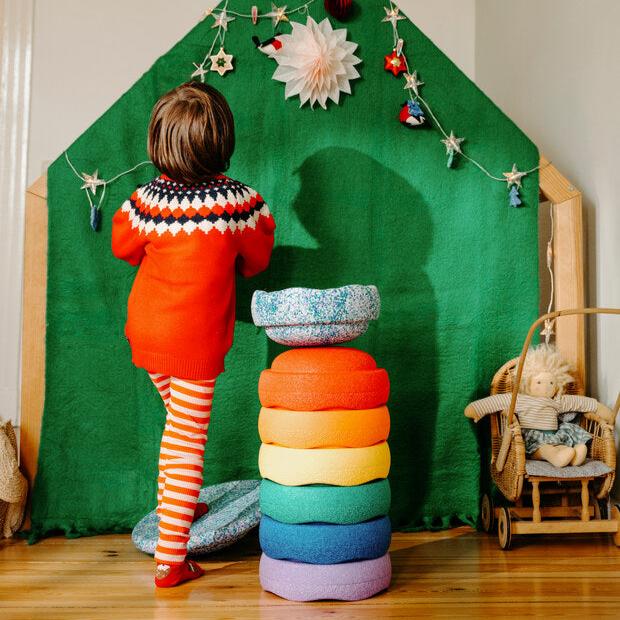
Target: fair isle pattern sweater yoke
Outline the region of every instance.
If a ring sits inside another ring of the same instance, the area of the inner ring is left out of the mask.
[[[201,232],[207,234],[212,231],[224,233],[228,230],[234,233],[243,231],[246,227],[253,228],[260,217],[270,217],[269,208],[257,192],[241,182],[219,175],[206,182],[193,185],[178,184],[163,175],[138,188],[121,207],[122,211],[127,213],[133,227],[147,234],[155,231],[159,236],[169,233],[174,236],[182,231],[189,235],[195,232]]]

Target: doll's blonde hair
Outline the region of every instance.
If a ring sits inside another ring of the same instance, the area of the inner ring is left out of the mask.
[[[569,363],[564,360],[554,345],[542,344],[529,350],[526,356],[521,380],[520,389],[521,392],[526,392],[531,378],[542,372],[550,373],[554,378],[558,389],[557,396],[562,395],[566,386],[574,380],[571,374],[571,367]]]

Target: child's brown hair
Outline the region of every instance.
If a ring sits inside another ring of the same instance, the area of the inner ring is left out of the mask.
[[[162,96],[154,106],[149,124],[147,148],[150,158],[158,169],[175,181],[188,184],[200,182],[227,169],[235,146],[234,119],[228,103],[222,94],[210,85],[196,82],[188,82],[177,87]]]

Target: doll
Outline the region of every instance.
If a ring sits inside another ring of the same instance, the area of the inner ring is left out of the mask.
[[[589,397],[564,394],[564,389],[573,379],[569,373],[570,368],[553,346],[541,345],[530,350],[526,356],[515,411],[521,427],[527,456],[539,460],[545,460],[558,467],[569,465],[577,466],[583,464],[587,456],[587,444],[593,436],[573,421],[580,412],[595,412],[606,423],[613,424],[615,416],[608,408]],[[487,414],[507,409],[511,401],[511,393],[490,396],[470,403],[465,410],[465,415],[477,422]]]

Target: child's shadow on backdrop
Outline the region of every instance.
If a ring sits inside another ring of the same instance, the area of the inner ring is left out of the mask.
[[[330,147],[318,151],[306,159],[296,172],[300,175],[300,188],[293,205],[297,217],[319,244],[317,250],[283,245],[275,248],[268,272],[249,281],[240,281],[238,293],[238,320],[252,322],[249,310],[252,291],[258,289],[275,290],[293,286],[328,288],[354,283],[377,285],[382,301],[381,315],[366,335],[350,344],[374,355],[379,365],[387,368],[391,382],[390,408],[392,424],[390,442],[393,458],[391,474],[393,505],[397,505],[395,527],[411,524],[422,516],[420,509],[428,490],[438,402],[436,322],[437,309],[434,292],[424,268],[432,244],[432,222],[428,206],[405,179],[369,156],[350,148]],[[270,341],[269,362],[284,348]],[[286,214],[281,207],[277,216],[281,227]]]

